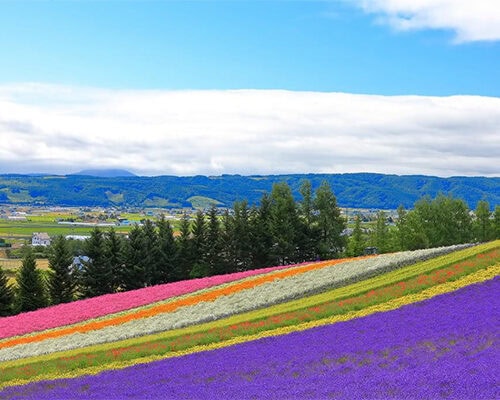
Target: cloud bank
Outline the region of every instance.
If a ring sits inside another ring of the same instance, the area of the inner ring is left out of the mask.
[[[86,168],[124,168],[141,175],[191,175],[376,172],[398,174],[423,174],[441,176],[466,175],[500,176],[500,99],[476,96],[431,97],[415,96],[377,96],[352,94],[263,90],[193,91],[124,91],[28,84],[0,86],[0,173],[70,173]]]
[[[455,41],[460,42],[489,41],[500,41],[500,5],[498,0],[348,0],[357,4],[365,11],[379,16],[379,20],[400,31],[424,29],[447,29],[455,32]]]

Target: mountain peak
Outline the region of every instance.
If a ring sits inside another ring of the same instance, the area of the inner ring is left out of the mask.
[[[85,169],[70,175],[81,175],[97,177],[108,177],[112,178],[117,177],[132,177],[136,175],[126,170],[122,169]]]

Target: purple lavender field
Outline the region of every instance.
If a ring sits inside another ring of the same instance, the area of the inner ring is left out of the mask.
[[[7,388],[0,392],[0,399],[120,399],[124,398],[147,399],[468,399],[500,399],[498,368],[500,361],[498,334],[500,323],[500,276],[490,281],[466,287],[460,290],[392,311],[332,325],[272,338],[266,338],[226,348],[136,366],[116,371],[107,371],[94,376],[40,382],[18,387]]]

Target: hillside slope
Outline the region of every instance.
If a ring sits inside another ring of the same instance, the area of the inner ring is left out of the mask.
[[[325,261],[292,266],[250,271],[244,276],[180,282],[56,306],[0,320],[0,399],[45,398],[104,399],[112,392],[115,398],[291,398],[437,398],[496,398],[498,394],[493,366],[498,361],[496,325],[499,305],[500,241],[473,246],[456,246],[351,259]],[[73,318],[74,310],[81,310],[77,318]]]
[[[339,205],[345,207],[394,209],[402,204],[406,207],[412,207],[415,201],[425,195],[433,197],[440,193],[464,199],[470,208],[475,208],[478,201],[487,200],[492,206],[500,204],[500,178],[472,177],[462,177],[442,178],[427,176],[403,176],[363,173],[356,174],[308,174],[253,176],[230,175],[181,177],[169,176],[147,177],[103,177],[72,175],[58,176],[0,175],[0,203],[78,206],[141,206],[182,207],[191,206],[201,198],[206,205],[212,203],[231,207],[235,201],[247,199],[250,204],[257,204],[264,193],[270,193],[274,183],[285,181],[289,184],[295,197],[300,199],[299,188],[304,179],[310,180],[314,191],[324,179],[329,182],[337,198]]]

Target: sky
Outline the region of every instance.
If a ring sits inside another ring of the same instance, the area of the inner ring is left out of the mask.
[[[123,168],[139,175],[190,175],[376,172],[401,175],[466,176],[500,176],[500,8],[497,0],[446,0],[198,1],[98,0],[50,1],[0,0],[0,173],[32,173],[65,174],[91,168]]]

